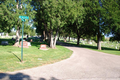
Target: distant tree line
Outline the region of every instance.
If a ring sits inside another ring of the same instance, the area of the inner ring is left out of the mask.
[[[2,7],[0,10],[1,11],[0,16],[1,20],[0,29],[2,31],[10,30],[13,26],[16,26],[16,29],[19,30],[21,25],[21,21],[18,18],[19,15],[24,15],[29,16],[34,20],[34,24],[36,27],[36,32],[39,34],[44,35],[44,37],[45,41],[48,37],[48,42],[50,47],[52,48],[56,48],[56,43],[58,37],[59,39],[59,36],[64,36],[65,40],[67,36],[68,37],[76,37],[77,39],[77,45],[79,45],[80,39],[80,38],[84,38],[91,39],[94,37],[96,38],[94,39],[97,43],[97,46],[100,51],[101,49],[101,41],[104,36],[103,34],[108,35],[111,33],[114,35],[114,39],[119,40],[120,32],[120,1],[118,0],[21,0],[11,1],[5,0],[7,1],[1,2],[0,7]],[[21,9],[20,6],[23,5],[23,6]]]

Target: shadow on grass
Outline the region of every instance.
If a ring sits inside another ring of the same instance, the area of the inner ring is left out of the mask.
[[[40,44],[42,43],[35,42],[31,42],[31,46],[40,47]]]
[[[45,42],[31,42],[31,45],[36,47],[40,47],[41,44],[46,44],[47,46],[47,43]]]
[[[12,53],[21,63],[21,59],[15,54],[10,51],[7,52]]]
[[[79,47],[75,44],[69,43],[58,41],[57,41],[56,45],[66,46],[69,47],[69,46],[72,47],[74,46]]]
[[[72,46],[85,48],[97,50],[97,46],[88,45],[84,45],[80,44],[79,46],[76,44],[63,42],[58,41],[57,44],[57,45],[68,46],[74,47]],[[119,51],[118,49],[109,48],[105,47],[102,47],[102,50],[106,50]]]
[[[21,60],[18,56],[13,53],[12,54],[21,62]]]

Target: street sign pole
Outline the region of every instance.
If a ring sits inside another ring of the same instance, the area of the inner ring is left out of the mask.
[[[29,19],[29,17],[27,16],[19,16],[19,17],[22,21],[22,38],[21,51],[21,62],[23,62],[23,37],[24,29],[24,25],[25,19]]]
[[[21,50],[21,63],[23,60],[23,39],[24,27],[24,20],[22,23],[22,39]]]

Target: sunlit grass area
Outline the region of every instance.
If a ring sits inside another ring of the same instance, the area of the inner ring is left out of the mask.
[[[103,50],[98,50],[97,47],[97,43],[93,42],[95,41],[90,41],[89,45],[87,41],[88,40],[81,40],[80,43],[79,47],[81,47],[93,50],[106,53],[117,55],[120,55],[119,46],[120,48],[120,43],[118,42],[102,41],[101,43],[102,49]],[[77,40],[71,40],[70,42],[66,42],[73,45],[74,45],[78,46],[75,44],[77,44]],[[63,42],[63,41],[62,40],[62,42]]]
[[[97,46],[89,45],[85,44],[84,46],[83,44],[79,46],[81,47],[94,50],[97,51],[107,53],[116,55],[120,55],[120,51],[118,49],[106,47],[102,47],[102,50],[99,50],[98,51]]]
[[[12,46],[14,42],[12,43],[13,42],[9,39],[2,39],[1,41],[5,40],[9,42],[9,45],[3,46],[4,45],[0,45],[0,72],[7,72],[19,70],[35,67],[44,65],[49,64],[60,61],[62,60],[70,57],[72,53],[73,52],[68,49],[58,45],[56,47],[58,48],[54,49],[48,48],[48,50],[40,50],[39,47],[40,49],[40,44],[44,44],[43,43],[37,42],[32,42],[31,45],[33,45],[28,48],[24,48],[23,51],[23,61],[21,64],[20,60],[21,62],[21,48]]]

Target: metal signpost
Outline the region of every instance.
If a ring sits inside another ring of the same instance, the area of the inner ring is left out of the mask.
[[[23,37],[24,29],[24,25],[25,19],[29,19],[29,17],[27,16],[19,16],[20,20],[21,18],[23,22],[22,23],[22,38],[21,51],[21,63],[23,60]]]

